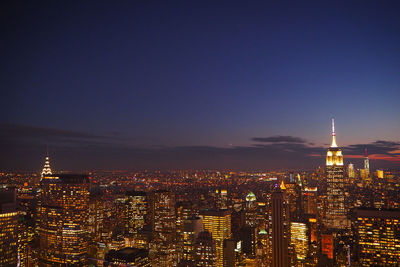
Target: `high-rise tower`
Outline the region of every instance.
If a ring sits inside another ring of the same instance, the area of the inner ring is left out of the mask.
[[[126,232],[133,234],[143,228],[147,221],[148,204],[147,193],[140,191],[127,191],[125,198],[125,228]]]
[[[174,266],[177,257],[175,244],[176,240],[176,220],[175,199],[175,195],[173,192],[165,190],[158,190],[150,193],[151,201],[151,210],[150,208],[153,234],[154,235],[152,247],[156,254],[156,255],[152,264],[156,266]]]
[[[335,229],[343,229],[347,228],[347,223],[345,206],[344,191],[344,180],[343,157],[341,149],[337,145],[336,140],[336,136],[334,124],[334,119],[332,119],[332,139],[331,144],[327,152],[326,163],[326,170],[327,192],[327,208],[326,213],[325,224],[328,228]]]
[[[45,160],[45,163],[43,169],[41,173],[41,177],[45,176],[46,175],[52,175],[52,171],[50,167],[49,157],[48,152],[47,152]]]
[[[284,194],[278,187],[272,194],[271,200],[272,204],[272,267],[285,267],[289,266],[289,257],[288,253],[289,239],[288,211]]]
[[[354,165],[352,163],[348,164],[348,166],[347,173],[349,178],[354,179],[355,177],[355,172]]]
[[[41,184],[41,190],[39,198],[41,203],[41,207],[39,215],[40,219],[39,226],[39,241],[40,245],[39,260],[39,266],[84,266],[88,245],[87,233],[88,233],[89,182],[88,175],[83,175],[64,174],[60,175],[46,175],[42,177]]]
[[[227,210],[203,210],[200,212],[200,216],[203,222],[204,230],[206,230],[212,234],[212,238],[216,241],[216,248],[217,262],[215,266],[220,267],[224,267],[223,260],[224,262],[223,248],[223,244],[225,239],[229,239],[231,236],[231,213]]]
[[[13,188],[0,188],[0,266],[17,266],[18,252],[18,213],[16,209],[16,190]]]
[[[365,149],[364,165],[364,168],[366,172],[366,173],[368,177],[370,173],[369,160],[367,152],[367,149]]]

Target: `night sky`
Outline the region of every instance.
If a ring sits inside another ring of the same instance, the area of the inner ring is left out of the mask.
[[[344,149],[345,163],[354,162],[359,169],[364,149],[368,147],[372,169],[400,167],[400,3],[396,1],[281,1],[274,3],[266,1],[136,1],[4,1],[1,5],[1,71],[0,170],[41,170],[48,144],[53,168],[58,170],[121,169],[176,169],[199,168],[257,170],[303,168],[310,169],[324,165],[324,156],[330,141],[330,119],[335,116],[338,145]]]

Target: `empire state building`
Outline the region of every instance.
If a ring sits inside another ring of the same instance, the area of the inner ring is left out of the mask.
[[[344,187],[344,180],[343,157],[341,149],[337,146],[336,141],[336,137],[334,125],[334,119],[332,119],[332,139],[331,144],[327,152],[326,161],[326,168],[327,190],[327,202],[325,224],[326,227],[332,229],[343,229],[347,228],[347,222],[345,206]]]

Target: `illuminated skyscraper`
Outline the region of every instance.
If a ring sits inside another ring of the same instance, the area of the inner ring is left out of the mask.
[[[162,266],[173,266],[177,260],[176,245],[176,225],[175,202],[175,196],[173,192],[162,190],[158,190],[151,193],[151,215],[152,229],[154,237],[152,245],[152,249],[156,252],[155,261],[153,261],[153,265]]]
[[[130,191],[126,193],[125,200],[125,208],[126,206],[125,213],[126,211],[125,218],[125,225],[127,233],[135,233],[139,230],[143,228],[146,223],[148,206],[147,196],[145,192],[139,191]]]
[[[245,224],[248,226],[252,227],[256,227],[257,225],[257,208],[258,206],[256,201],[256,197],[253,192],[250,192],[246,197],[245,217]]]
[[[217,266],[217,259],[216,242],[213,238],[211,233],[207,231],[205,231],[200,233],[196,240],[195,247],[195,260],[196,266],[203,267],[212,267]]]
[[[310,215],[316,216],[317,214],[317,198],[318,196],[317,187],[306,187],[304,188],[303,197],[303,203],[304,213]]]
[[[367,209],[357,209],[354,213],[352,224],[356,240],[356,249],[359,266],[398,266],[400,259],[400,211]]]
[[[183,230],[183,259],[186,260],[194,260],[195,256],[195,242],[199,234],[199,233],[203,231],[203,226],[201,218],[197,217],[193,217],[186,220],[185,219]]]
[[[289,225],[288,210],[284,194],[280,188],[276,188],[272,195],[271,199],[272,205],[272,267],[285,267],[289,266],[289,256],[288,252],[289,240]]]
[[[378,170],[380,169],[376,170],[376,173],[375,174],[377,178],[384,178],[384,171],[382,170]]]
[[[216,266],[223,267],[224,256],[223,253],[223,243],[225,239],[229,239],[231,236],[231,214],[226,210],[204,210],[200,212],[200,216],[203,221],[204,229],[211,233],[213,238],[216,242],[216,248],[217,262]]]
[[[70,265],[84,265],[86,255],[88,248],[88,231],[89,197],[89,180],[87,175],[81,175],[63,174],[61,175],[43,175],[41,182],[41,191],[39,196],[41,204],[40,214],[39,237],[40,246],[39,257],[39,266],[45,266]]]
[[[367,152],[367,149],[365,149],[364,165],[364,169],[366,170],[367,176],[369,176],[370,172],[369,160]]]
[[[52,171],[50,167],[50,163],[48,153],[47,154],[45,159],[45,163],[41,174],[42,177],[46,175],[51,175],[52,173]]]
[[[352,163],[348,164],[348,166],[347,173],[349,178],[354,179],[355,177],[355,172],[354,165]]]
[[[16,210],[16,193],[15,189],[0,189],[0,266],[17,266],[18,252],[18,214]]]
[[[220,209],[227,209],[228,195],[228,193],[226,189],[217,189],[216,192],[216,200],[217,208]]]
[[[176,226],[175,203],[175,196],[172,192],[164,190],[158,190],[152,193],[151,209],[152,221],[152,228],[156,239],[163,241],[171,242],[175,240]]]
[[[103,225],[105,214],[105,204],[100,194],[91,193],[90,195],[89,206],[88,229],[89,233],[93,241],[98,242],[100,242],[101,238],[101,234],[103,229]]]
[[[307,256],[309,245],[309,243],[307,231],[307,227],[306,223],[302,222],[292,222],[290,223],[291,233],[291,244],[293,245],[297,259],[298,261],[303,262],[304,262]]]
[[[344,184],[343,157],[341,149],[337,146],[336,141],[336,136],[334,126],[334,119],[332,119],[332,141],[330,146],[327,152],[326,163],[326,170],[327,192],[327,208],[326,213],[325,224],[328,228],[335,229],[343,229],[347,228],[348,223],[346,217],[345,203]]]
[[[201,220],[198,216],[198,210],[197,206],[190,201],[182,201],[176,204],[177,212],[176,230],[177,238],[176,242],[177,246],[178,261],[181,262],[182,259],[187,260],[193,260],[193,246],[198,233],[203,230],[198,228],[198,226],[202,226]]]

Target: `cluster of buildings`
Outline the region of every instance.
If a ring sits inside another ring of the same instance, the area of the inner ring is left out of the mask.
[[[165,173],[137,173],[125,176],[115,173],[111,179],[100,179],[98,174],[81,175],[65,173],[52,173],[48,156],[41,175],[31,176],[2,174],[2,186],[0,190],[0,266],[248,266],[397,266],[400,261],[400,200],[398,194],[400,187],[400,178],[397,172],[379,170],[374,173],[369,172],[369,160],[366,154],[363,169],[356,170],[352,164],[345,168],[342,151],[337,145],[335,130],[332,124],[332,142],[327,152],[325,168],[319,168],[312,172],[299,171],[258,173],[242,173],[202,171]]]

